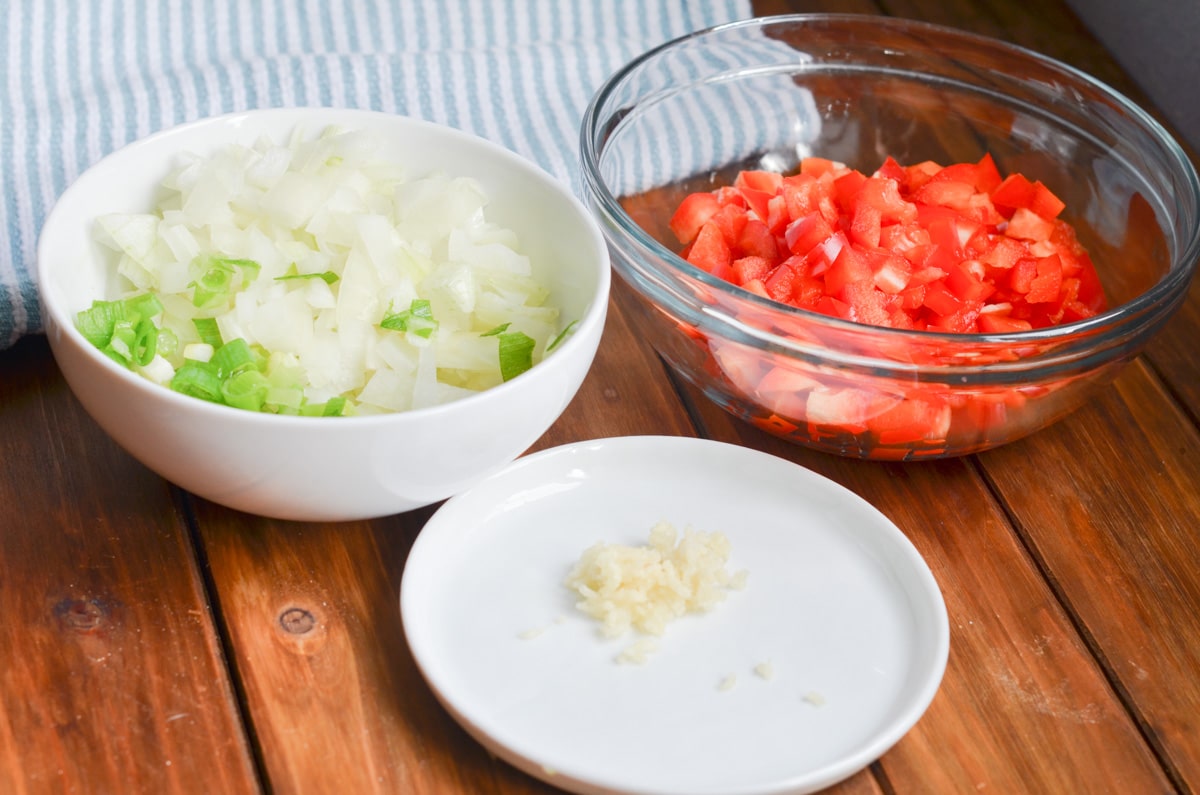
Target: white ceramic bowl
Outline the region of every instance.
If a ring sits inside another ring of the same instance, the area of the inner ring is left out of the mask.
[[[590,367],[603,330],[609,293],[609,263],[602,234],[583,206],[566,187],[529,162],[499,146],[456,130],[413,119],[369,111],[326,109],[275,109],[232,114],[183,125],[131,144],[100,161],[64,192],[45,222],[38,245],[38,274],[44,324],[53,353],[70,387],[91,416],[123,448],[160,476],[199,496],[236,509],[277,518],[320,521],[361,519],[397,513],[431,504],[455,494],[518,457],[549,428],[573,398]],[[298,127],[315,133],[329,125],[369,131],[381,141],[380,156],[404,163],[409,179],[437,171],[476,178],[489,196],[489,220],[513,229],[564,318],[579,319],[572,335],[544,360],[512,381],[452,403],[391,415],[332,418],[269,415],[229,408],[172,392],[112,362],[78,332],[73,318],[96,299],[116,297],[117,277],[111,261],[94,241],[94,219],[108,212],[149,212],[157,186],[180,153],[209,154],[233,142],[250,143],[265,134],[280,142]]]

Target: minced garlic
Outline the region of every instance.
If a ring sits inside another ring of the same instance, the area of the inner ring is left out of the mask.
[[[745,587],[746,571],[731,574],[725,569],[732,549],[729,541],[721,532],[703,533],[687,529],[681,539],[670,523],[660,522],[650,530],[648,545],[635,547],[603,543],[597,543],[585,551],[568,576],[565,584],[581,597],[575,605],[586,614],[600,621],[602,635],[615,638],[632,629],[653,636],[662,636],[669,622],[689,612],[707,612],[723,600],[729,590]]]

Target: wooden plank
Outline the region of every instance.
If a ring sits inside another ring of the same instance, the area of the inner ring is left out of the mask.
[[[1188,297],[1178,314],[1168,322],[1160,336],[1151,342],[1145,353],[1144,360],[1151,365],[1171,394],[1173,399],[1181,405],[1188,414],[1193,424],[1200,424],[1200,347],[1195,343],[1200,337],[1200,279],[1194,279]]]
[[[396,573],[381,554],[376,535],[413,533],[415,529],[402,518],[375,523],[319,524],[279,522],[234,512],[199,499],[193,502],[239,676],[255,729],[255,738],[272,792],[432,792],[433,782],[454,772],[445,766],[428,765],[419,757],[422,742],[445,742],[432,698],[414,684],[419,680],[410,656],[406,653],[399,624]]]
[[[1022,446],[988,452],[979,458],[1047,575],[1083,629],[1096,654],[1181,785],[1191,791],[1200,791],[1200,574],[1200,550],[1194,541],[1200,524],[1200,433],[1172,402],[1161,385],[1139,361],[1076,417],[1027,440]],[[1029,488],[1030,479],[1036,477],[1040,488]]]
[[[167,485],[125,454],[85,415],[56,370],[44,337],[26,338],[0,358],[0,614],[0,790],[6,793],[66,792],[249,793],[258,790],[256,775],[187,532]]]

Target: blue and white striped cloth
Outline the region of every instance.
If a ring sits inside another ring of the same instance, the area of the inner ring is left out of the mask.
[[[701,28],[751,15],[749,0],[717,0],[701,3],[684,0],[194,0],[185,4],[158,0],[8,0],[0,8],[0,350],[40,328],[35,275],[36,241],[43,219],[63,189],[100,157],[152,132],[206,116],[250,108],[307,105],[367,108],[415,116],[456,126],[508,146],[577,188],[577,131],[586,105],[602,81],[623,63],[654,45]]]

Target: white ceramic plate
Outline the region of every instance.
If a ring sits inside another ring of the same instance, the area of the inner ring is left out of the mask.
[[[401,587],[400,608],[410,649],[435,695],[461,725],[497,756],[562,789],[578,793],[636,793],[644,795],[753,795],[813,792],[848,777],[880,756],[920,719],[940,684],[949,649],[948,619],[937,583],[916,550],[892,522],[852,492],[789,461],[739,446],[679,437],[622,437],[570,445],[527,456],[443,505],[423,529],[408,558]],[[733,545],[729,570],[748,570],[748,583],[709,613],[672,622],[648,661],[641,665],[619,664],[614,658],[637,638],[603,639],[596,621],[579,612],[563,580],[583,551],[597,541],[641,545],[660,519],[682,530],[722,531]],[[763,662],[774,671],[768,679],[754,671]]]

